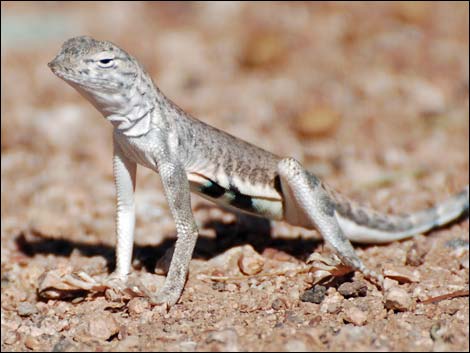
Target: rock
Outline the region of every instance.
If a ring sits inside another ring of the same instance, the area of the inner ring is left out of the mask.
[[[19,304],[17,308],[18,315],[24,317],[32,315],[38,313],[37,307],[34,305],[30,303],[26,302],[23,302]]]
[[[207,266],[215,268],[218,270],[212,275],[222,276],[231,274],[236,275],[240,274],[234,271],[238,270],[246,275],[252,275],[260,272],[264,265],[264,258],[250,245],[245,245],[243,246],[239,246],[232,248],[213,258],[207,263]]]
[[[180,350],[183,352],[192,352],[196,351],[197,345],[197,343],[193,341],[184,341],[179,344]]]
[[[332,293],[334,294],[330,294],[322,304],[320,310],[322,312],[326,312],[331,314],[335,314],[340,312],[344,298],[338,293]]]
[[[393,279],[388,278],[384,278],[383,285],[383,289],[385,292],[394,287],[398,286],[398,281],[397,281]]]
[[[393,267],[389,266],[384,266],[383,273],[385,277],[393,279],[401,283],[405,283],[420,282],[420,275],[417,270],[413,271],[405,267],[401,266],[394,266]]]
[[[410,311],[413,305],[413,301],[411,297],[408,292],[401,288],[397,287],[391,287],[385,294],[385,308],[398,311]]]
[[[88,317],[87,328],[87,333],[91,336],[102,340],[106,340],[119,332],[119,326],[113,316],[109,313],[99,313],[101,314],[92,315]]]
[[[73,351],[73,345],[72,341],[62,336],[58,342],[53,346],[52,351],[55,352],[64,352],[69,351],[67,352]]]
[[[287,53],[286,43],[283,38],[283,37],[275,33],[258,33],[255,35],[250,37],[245,44],[241,57],[241,64],[245,67],[251,69],[270,67],[280,62]]]
[[[149,301],[142,298],[134,298],[129,301],[127,305],[129,313],[132,316],[137,316],[148,310],[149,310],[150,306]]]
[[[212,289],[217,291],[222,292],[226,290],[226,284],[223,282],[213,282],[212,285]]]
[[[216,343],[218,350],[228,352],[235,352],[239,351],[238,340],[238,335],[234,329],[225,329],[223,330],[215,331],[210,333],[206,339],[206,343]]]
[[[262,271],[264,264],[264,258],[260,255],[250,247],[245,247],[243,252],[240,257],[238,261],[238,265],[241,272],[246,275],[254,275],[259,273]]]
[[[240,312],[248,313],[249,312],[253,312],[261,309],[262,305],[259,301],[259,299],[258,295],[255,291],[251,290],[247,292],[240,298],[239,304],[239,308]]]
[[[330,107],[325,106],[323,107],[315,107],[306,110],[298,115],[295,119],[295,128],[299,135],[308,138],[319,136],[324,136],[332,134],[338,126],[341,119],[340,113],[334,110]]]
[[[283,299],[279,298],[276,298],[272,303],[271,305],[272,309],[277,310],[285,309],[287,308],[287,304],[286,303]]]
[[[25,346],[30,349],[35,351],[40,349],[41,347],[41,343],[39,338],[31,335],[27,335],[25,339]]]
[[[19,340],[19,334],[14,331],[10,331],[6,333],[4,338],[3,343],[7,345],[13,345],[13,344],[18,342]]]
[[[307,290],[300,296],[300,300],[304,302],[309,302],[317,304],[319,304],[324,300],[326,292],[326,287],[321,285],[315,285],[315,286]]]
[[[296,339],[290,339],[285,345],[285,350],[288,352],[306,352],[311,351],[306,347],[305,343],[300,340]]]
[[[367,314],[355,306],[353,306],[345,310],[345,315],[344,320],[353,324],[357,326],[361,326],[365,324],[367,320]]]
[[[367,292],[367,286],[365,282],[361,281],[357,281],[353,282],[346,282],[342,284],[338,287],[338,291],[342,296],[346,298],[355,297],[362,297],[366,296]]]
[[[423,246],[419,246],[415,242],[408,250],[406,256],[406,260],[405,264],[410,266],[414,266],[416,267],[420,265],[424,262],[424,258],[426,254],[426,250]]]
[[[470,261],[469,262],[469,257],[467,254],[465,257],[464,255],[460,261],[460,267],[468,270],[469,269],[469,265]]]
[[[402,87],[407,98],[421,114],[430,115],[438,114],[444,112],[446,107],[446,100],[443,91],[436,85],[424,80],[416,79],[404,79]]]
[[[237,284],[233,283],[228,283],[227,285],[226,283],[225,290],[229,292],[234,292],[238,290],[238,288]]]
[[[456,250],[463,249],[468,251],[469,249],[469,240],[460,238],[455,238],[445,242],[445,246],[451,249]]]

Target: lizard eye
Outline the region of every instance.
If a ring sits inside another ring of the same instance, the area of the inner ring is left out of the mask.
[[[114,66],[114,59],[112,58],[103,58],[98,61],[98,65],[103,68],[109,68]]]

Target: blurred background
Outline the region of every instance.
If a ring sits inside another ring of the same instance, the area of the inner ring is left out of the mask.
[[[144,65],[162,91],[182,108],[203,121],[280,155],[295,157],[334,187],[383,211],[404,212],[424,207],[461,189],[468,181],[469,144],[469,6],[467,2],[161,2],[23,2],[1,1],[1,192],[2,329],[3,325],[3,307],[27,298],[34,302],[38,278],[45,268],[71,264],[81,269],[90,264],[90,253],[103,260],[97,244],[103,244],[111,255],[114,242],[114,189],[112,174],[111,125],[79,94],[51,73],[47,66],[67,38],[83,35],[114,42],[134,56]],[[175,231],[157,175],[141,167],[138,171],[136,243],[141,246],[159,244],[167,237],[174,237]],[[234,221],[227,212],[208,208],[200,198],[193,197],[194,211],[203,235],[213,238],[214,232],[204,227],[204,223],[215,219],[229,223]],[[468,349],[468,320],[464,333],[443,349]],[[300,231],[276,224],[272,236],[298,237]],[[16,330],[19,317],[9,313],[7,329]],[[38,237],[67,241],[32,246]],[[70,251],[78,245],[89,252],[86,257],[76,250],[71,258]],[[205,251],[213,256],[212,248],[197,248],[195,253]],[[452,236],[465,236],[458,228]],[[401,342],[398,333],[391,342]],[[442,264],[450,260],[443,255]]]
[[[364,187],[387,185],[397,177],[408,181],[437,179],[441,192],[446,193],[444,180],[449,182],[448,188],[457,188],[464,183],[468,169],[468,91],[469,85],[468,4],[450,2],[334,3],[161,2],[8,2],[2,2],[1,76],[2,222],[2,236],[31,222],[60,232],[107,233],[113,221],[107,217],[84,219],[83,207],[98,213],[112,212],[111,127],[88,102],[50,72],[46,64],[55,56],[65,40],[73,36],[86,35],[115,42],[141,61],[164,93],[194,116],[273,152],[296,157],[318,174],[344,190],[360,190]],[[153,204],[161,202],[164,211],[166,207],[161,195],[151,196],[144,190],[159,187],[158,177],[140,169],[139,197],[144,198],[141,217],[162,216]]]

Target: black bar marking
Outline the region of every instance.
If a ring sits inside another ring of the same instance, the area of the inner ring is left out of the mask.
[[[353,210],[353,217],[355,222],[360,225],[368,225],[369,221],[369,218],[366,212],[361,208],[356,208],[358,209]]]
[[[324,214],[330,216],[328,217],[333,217],[335,209],[335,206],[330,197],[324,193],[320,196],[320,208]]]
[[[227,190],[216,183],[212,181],[208,181],[206,184],[200,187],[200,191],[204,194],[213,198],[218,198],[225,194]]]
[[[238,188],[232,185],[229,191],[233,194],[234,198],[230,201],[230,204],[235,207],[241,209],[248,211],[255,211],[251,197],[243,194],[240,192]]]
[[[280,177],[279,175],[276,175],[274,179],[274,187],[277,192],[281,195],[283,194],[282,191],[282,187]]]

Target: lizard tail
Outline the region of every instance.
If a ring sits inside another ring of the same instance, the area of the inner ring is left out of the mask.
[[[336,216],[341,227],[346,236],[352,241],[362,243],[385,243],[410,237],[444,225],[466,214],[468,217],[469,207],[469,184],[462,191],[439,204],[433,207],[420,211],[406,215],[390,215],[381,213],[356,204],[334,191],[330,190],[336,207]]]

